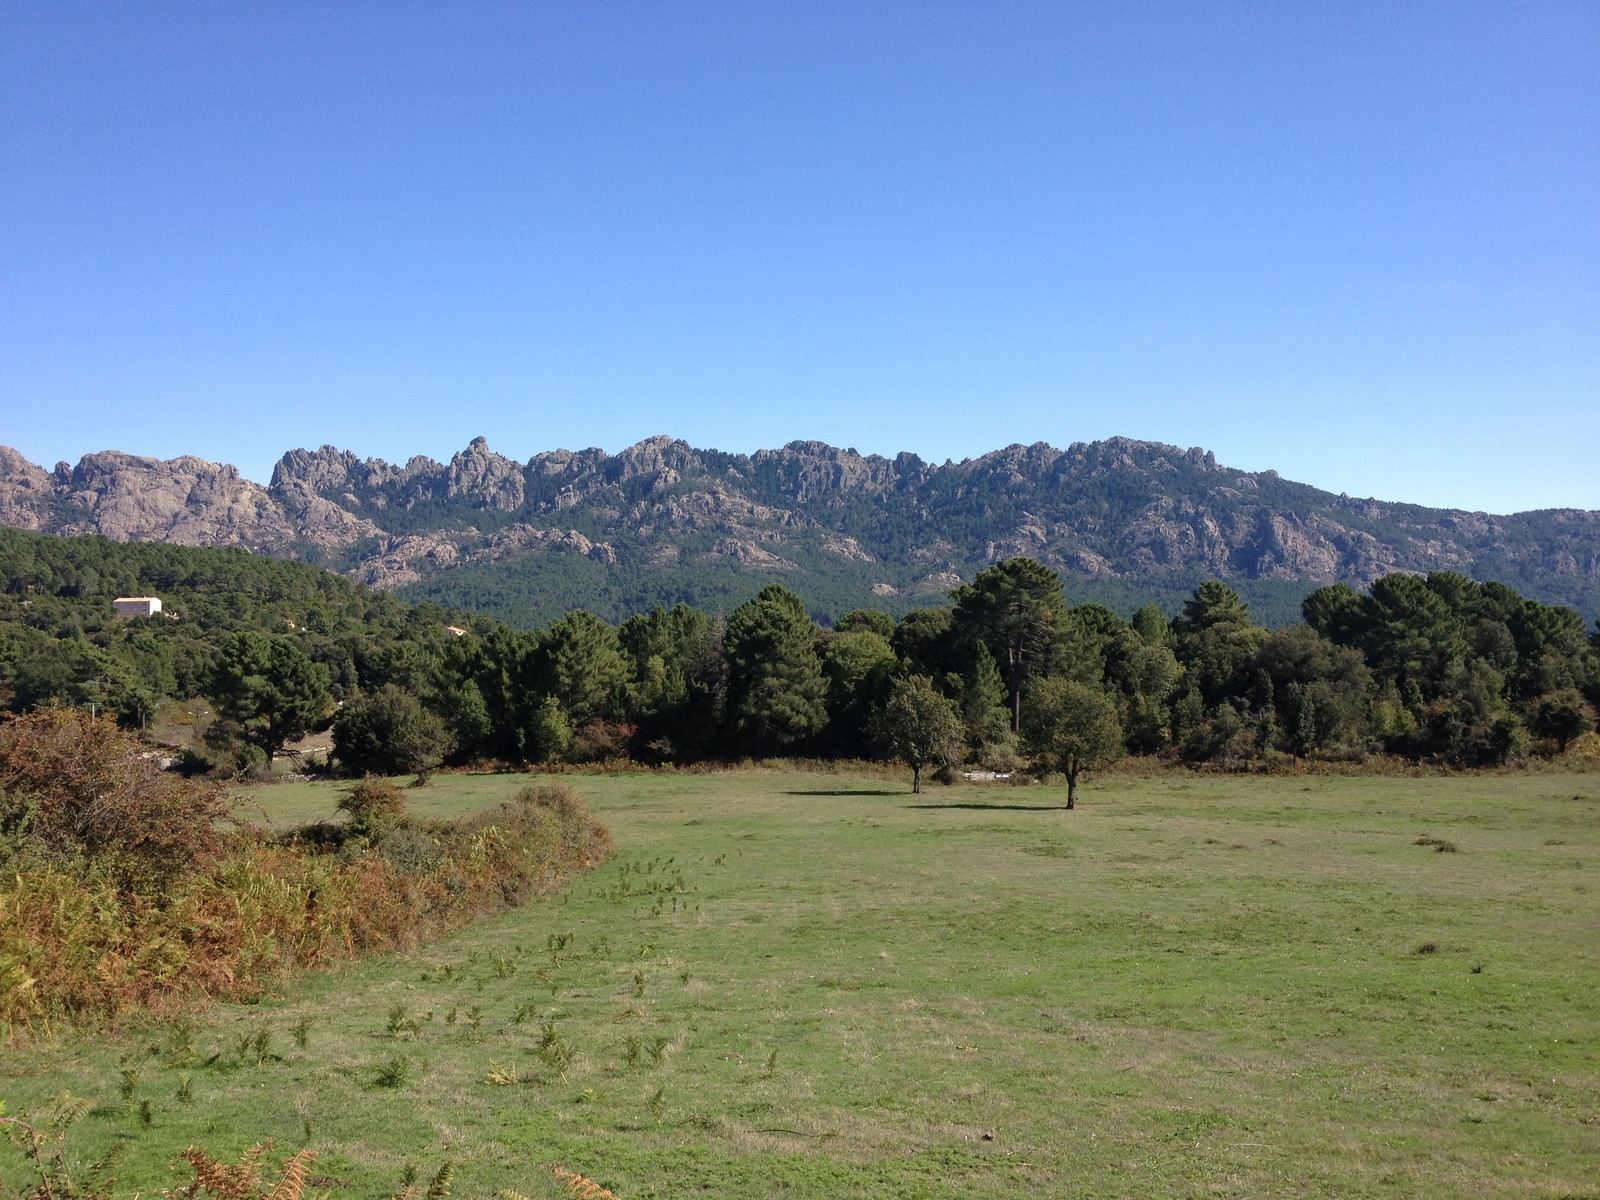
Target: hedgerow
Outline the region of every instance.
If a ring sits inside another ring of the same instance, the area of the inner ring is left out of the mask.
[[[363,953],[405,949],[468,921],[545,893],[610,856],[610,837],[568,786],[558,780],[528,787],[500,805],[459,821],[417,822],[400,813],[374,837],[302,830],[280,838],[228,818],[230,812],[211,784],[165,775],[133,748],[139,744],[109,721],[71,710],[45,709],[0,725],[0,810],[8,868],[0,882],[0,1017],[11,1037],[21,1030],[60,1023],[107,1023],[130,1009],[169,1010],[211,999],[249,999],[300,970],[325,967]],[[154,839],[137,836],[118,811],[126,805],[167,834]],[[92,817],[123,834],[92,840],[83,835]],[[191,853],[186,868],[179,865],[181,817],[187,816]],[[86,779],[104,786],[65,787],[62,781]]]

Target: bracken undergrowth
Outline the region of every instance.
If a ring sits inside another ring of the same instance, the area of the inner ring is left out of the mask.
[[[272,838],[261,830],[243,829],[219,852],[209,826],[200,835],[209,852],[188,875],[167,876],[160,889],[129,888],[125,875],[105,872],[93,856],[35,852],[24,836],[12,839],[21,849],[0,881],[0,1018],[9,1036],[58,1024],[108,1024],[132,1009],[172,1012],[199,1001],[252,999],[299,970],[324,968],[366,953],[407,949],[462,924],[555,890],[575,873],[598,865],[611,855],[611,836],[565,783],[553,780],[524,790],[499,805],[453,822],[404,822],[383,841]],[[155,770],[136,758],[121,765],[128,771]]]

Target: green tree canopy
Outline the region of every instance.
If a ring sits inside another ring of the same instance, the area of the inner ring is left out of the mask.
[[[1003,561],[977,574],[972,583],[951,592],[956,604],[953,622],[967,640],[986,642],[1006,678],[1013,731],[1021,728],[1021,689],[1028,678],[1046,667],[1048,652],[1065,606],[1061,580],[1057,574],[1034,560],[1020,557]]]
[[[1077,784],[1081,775],[1122,757],[1125,751],[1116,705],[1103,691],[1075,681],[1059,677],[1047,677],[1030,681],[1025,707],[1024,741],[1030,752],[1062,772],[1068,783],[1068,808],[1074,808]]]
[[[1358,742],[1373,680],[1359,652],[1332,644],[1306,625],[1289,625],[1273,633],[1264,639],[1256,660],[1258,675],[1265,680],[1270,693],[1259,700],[1272,704],[1277,728],[1285,734],[1290,750],[1299,757],[1332,745]]]
[[[826,721],[826,684],[815,645],[817,631],[800,597],[775,583],[764,588],[755,599],[738,607],[730,617],[724,641],[728,672],[727,707],[738,745],[751,754],[769,754],[791,749],[820,733]]]
[[[923,767],[930,762],[944,763],[959,762],[965,750],[964,726],[952,703],[944,697],[926,676],[917,675],[894,681],[880,719],[880,738],[890,752],[913,768],[913,793],[919,793]]]
[[[887,640],[893,636],[896,628],[896,622],[889,614],[877,609],[857,609],[843,614],[834,624],[835,631],[840,632],[863,631],[875,633]]]
[[[375,692],[347,701],[337,713],[332,726],[334,755],[347,773],[391,775],[415,773],[423,779],[442,762],[453,746],[442,719],[425,709],[415,696],[397,685],[387,684]]]
[[[221,647],[212,678],[209,695],[218,713],[241,731],[244,738],[271,757],[290,741],[305,737],[328,713],[331,703],[327,669],[311,660],[296,643],[285,637],[247,631],[235,634]]]
[[[575,727],[597,718],[613,716],[621,706],[629,671],[622,652],[617,629],[585,610],[576,610],[555,622],[539,640],[533,668],[538,689],[556,697]]]
[[[1246,696],[1252,683],[1252,665],[1266,631],[1251,623],[1248,607],[1233,590],[1218,581],[1207,581],[1198,587],[1172,624],[1177,637],[1177,656],[1185,668],[1191,686],[1197,690],[1206,709]]]
[[[828,743],[833,752],[849,757],[864,756],[869,753],[871,713],[882,704],[899,663],[887,638],[879,633],[858,624],[844,631],[829,633],[823,640],[822,667],[827,683]]]
[[[1170,624],[1157,605],[1150,603],[1136,611],[1130,621],[1131,627],[1146,643],[1152,645],[1164,644],[1171,640],[1171,629]]]

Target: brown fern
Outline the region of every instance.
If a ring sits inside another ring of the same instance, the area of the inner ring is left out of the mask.
[[[551,1164],[547,1167],[556,1178],[562,1182],[569,1196],[576,1200],[620,1200],[617,1196],[593,1180],[555,1164]]]
[[[440,1168],[431,1181],[426,1193],[426,1200],[444,1200],[450,1196],[450,1185],[453,1180],[456,1164],[456,1159],[448,1159]]]
[[[273,1142],[269,1139],[264,1143],[258,1143],[244,1153],[238,1165],[229,1165],[214,1157],[203,1148],[191,1146],[179,1157],[195,1171],[195,1178],[184,1188],[163,1193],[171,1200],[195,1200],[202,1193],[216,1200],[301,1200],[308,1171],[318,1154],[315,1150],[304,1149],[284,1162],[277,1182],[269,1191],[262,1184],[263,1158],[272,1150]]]

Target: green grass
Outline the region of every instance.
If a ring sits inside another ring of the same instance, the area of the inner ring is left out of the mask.
[[[523,787],[540,782],[542,777],[523,774],[486,774],[448,773],[434,776],[428,786],[419,789],[407,786],[413,777],[405,776],[395,780],[403,788],[403,799],[410,814],[431,819],[456,817],[501,801]],[[348,784],[321,782],[297,782],[266,785],[246,790],[240,810],[241,817],[281,830],[316,821],[335,821],[341,819],[336,810],[339,794]]]
[[[1599,776],[1542,774],[1416,779],[1161,777],[1090,786],[1072,814],[1050,788],[934,788],[918,799],[901,785],[839,775],[665,775],[574,779],[615,835],[620,855],[559,898],[484,922],[420,952],[300,981],[281,999],[201,1015],[186,1107],[159,1026],[10,1052],[0,1090],[15,1112],[65,1088],[100,1105],[75,1131],[86,1157],[117,1137],[131,1142],[118,1191],[148,1194],[169,1181],[166,1163],[191,1142],[232,1157],[261,1136],[321,1150],[316,1172],[350,1182],[348,1197],[390,1195],[410,1162],[427,1177],[445,1158],[458,1157],[457,1197],[557,1194],[537,1164],[556,1161],[599,1180],[622,1197],[1411,1196],[1600,1195]],[[442,813],[494,800],[526,778],[456,776],[414,794],[418,811]],[[328,815],[333,793],[324,785],[280,785],[257,794],[276,820]],[[143,1060],[131,1110],[122,1111],[120,1068]],[[304,1051],[291,1032],[303,1017],[315,1018]]]

